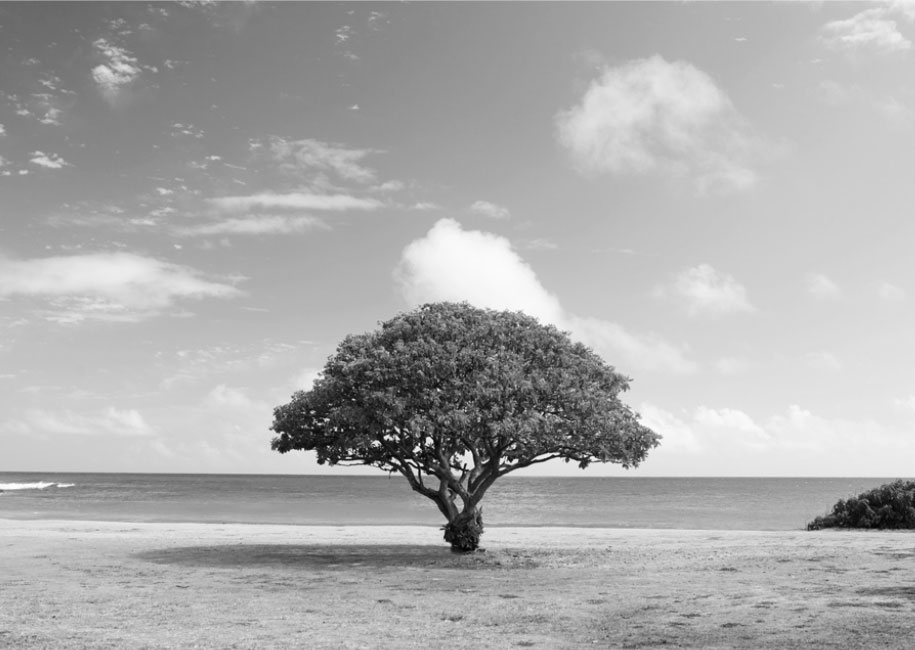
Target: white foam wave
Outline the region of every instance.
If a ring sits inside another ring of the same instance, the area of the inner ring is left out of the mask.
[[[39,481],[41,482],[19,483],[0,483],[0,491],[36,490],[42,490],[51,487],[64,488],[73,487],[76,485],[72,483],[65,483],[47,482]]]

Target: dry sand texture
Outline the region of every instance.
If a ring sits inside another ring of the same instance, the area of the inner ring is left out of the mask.
[[[20,650],[95,648],[594,648],[915,648],[915,535],[895,532],[764,532],[527,528],[489,528],[484,536],[485,554],[452,556],[435,527],[312,527],[240,525],[154,524],[0,520],[0,647]]]

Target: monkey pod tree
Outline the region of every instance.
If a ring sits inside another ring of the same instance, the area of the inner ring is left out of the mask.
[[[516,470],[554,459],[574,461],[583,469],[596,460],[635,468],[661,437],[639,423],[638,415],[619,400],[630,382],[584,345],[571,341],[567,334],[521,313],[480,309],[465,304],[433,303],[383,322],[379,331],[345,337],[310,391],[295,393],[289,403],[274,409],[272,449],[283,453],[293,450],[316,451],[318,464],[368,465],[404,475],[413,490],[432,500],[447,520],[444,537],[456,553],[477,550],[483,529],[480,501],[496,480]]]

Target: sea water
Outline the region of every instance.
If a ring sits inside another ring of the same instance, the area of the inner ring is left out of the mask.
[[[432,502],[412,491],[400,476],[117,474],[96,473],[0,473],[0,519],[74,519],[143,522],[200,522],[349,525],[439,525],[444,520]],[[756,530],[800,530],[815,516],[827,513],[836,501],[893,480],[889,478],[773,478],[507,477],[494,484],[482,502],[486,526],[558,526]]]

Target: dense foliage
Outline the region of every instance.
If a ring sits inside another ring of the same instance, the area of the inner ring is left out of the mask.
[[[915,528],[915,481],[897,480],[845,500],[838,501],[830,514],[818,517],[807,525],[808,530],[817,530],[830,527],[854,528],[901,529]]]
[[[466,304],[433,303],[382,323],[380,330],[345,338],[310,391],[295,393],[289,403],[275,408],[273,449],[283,453],[293,450],[316,451],[319,464],[363,464],[402,474],[414,490],[432,500],[446,518],[445,537],[456,551],[475,550],[483,530],[479,502],[495,480],[513,471],[553,459],[573,461],[583,468],[595,461],[635,467],[658,442],[659,436],[639,423],[638,415],[618,399],[630,382],[586,346],[571,341],[567,334],[521,313],[477,309]]]

